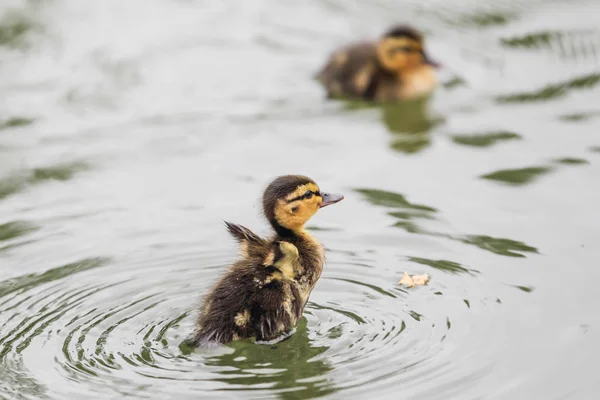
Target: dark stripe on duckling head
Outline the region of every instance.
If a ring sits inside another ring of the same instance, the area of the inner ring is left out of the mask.
[[[413,40],[418,43],[416,48],[411,46],[403,49],[397,49],[397,51],[403,51],[408,53],[417,51],[421,53],[423,57],[423,62],[436,68],[443,67],[440,63],[434,60],[432,60],[422,47],[423,45],[423,36],[420,32],[413,28],[405,25],[400,25],[390,29],[389,31],[384,34],[382,39],[389,38],[407,38]]]
[[[411,27],[403,26],[397,26],[386,33],[377,43],[377,62],[382,70],[395,75],[402,72],[422,64],[425,57],[423,47],[423,39],[420,33]]]
[[[320,191],[314,191],[308,190],[303,194],[301,195],[285,201],[288,203],[289,203],[300,200],[309,199],[314,195],[318,196],[322,196],[321,195]]]
[[[385,38],[403,38],[403,37],[412,39],[421,43],[422,39],[422,35],[415,29],[409,26],[403,25],[398,25],[393,27],[386,32],[383,36]]]

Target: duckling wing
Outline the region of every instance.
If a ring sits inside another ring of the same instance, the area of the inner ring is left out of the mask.
[[[365,92],[367,91],[377,70],[376,63],[376,47],[374,43],[370,42],[361,42],[341,49],[332,54],[324,66],[318,73],[316,77],[326,89],[329,97],[338,97],[347,96],[355,98],[363,97]]]
[[[226,226],[229,232],[239,243],[243,254],[247,256],[259,256],[264,254],[266,248],[268,248],[268,242],[254,233],[249,229],[241,225],[235,224],[225,221]]]
[[[273,267],[283,274],[284,277],[288,279],[295,279],[299,269],[299,262],[298,264],[299,253],[298,248],[292,243],[284,241],[277,241],[272,243],[270,251],[269,251],[261,264],[265,267]]]

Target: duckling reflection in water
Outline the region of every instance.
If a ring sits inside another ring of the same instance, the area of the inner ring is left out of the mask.
[[[376,42],[367,41],[351,44],[334,52],[316,76],[326,90],[329,98],[343,98],[359,100],[372,100],[378,102],[388,102],[408,100],[427,96],[436,88],[438,83],[435,71],[439,64],[431,60],[424,49],[423,38],[421,34],[413,28],[405,26],[396,26],[388,31]]]
[[[324,248],[303,226],[319,209],[342,200],[343,195],[322,193],[314,181],[304,176],[286,175],[277,178],[269,184],[263,195],[263,212],[275,231],[271,238],[263,239],[245,227],[226,222],[227,229],[240,244],[241,259],[234,263],[209,292],[202,303],[195,333],[190,343],[195,346],[205,346],[213,344],[224,344],[239,339],[254,338],[258,341],[270,342],[284,338],[291,334],[302,314],[310,294],[321,274],[324,262]]]

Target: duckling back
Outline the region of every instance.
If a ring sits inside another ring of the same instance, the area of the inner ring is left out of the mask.
[[[228,228],[236,238],[242,238],[249,243],[246,252],[246,256],[232,265],[229,270],[217,283],[204,300],[192,344],[199,346],[209,346],[216,343],[226,343],[240,339],[253,337],[262,341],[270,341],[283,336],[293,329],[302,314],[303,305],[302,296],[294,279],[298,266],[298,249],[288,242],[275,241],[270,243],[239,226],[231,224]]]
[[[374,96],[373,90],[369,86],[373,83],[373,79],[378,71],[376,63],[376,47],[375,43],[369,42],[361,42],[340,49],[332,54],[318,73],[316,77],[325,88],[329,98],[336,98],[345,97],[367,99]]]

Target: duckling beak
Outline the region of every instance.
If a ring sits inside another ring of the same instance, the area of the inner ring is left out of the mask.
[[[435,68],[441,68],[442,66],[442,64],[436,61],[432,60],[428,54],[424,52],[423,53],[423,60],[425,64],[433,66]]]
[[[344,197],[342,194],[338,194],[322,193],[322,196],[321,194],[323,200],[321,204],[320,203],[320,208],[322,208],[328,205],[336,203],[344,199]]]

